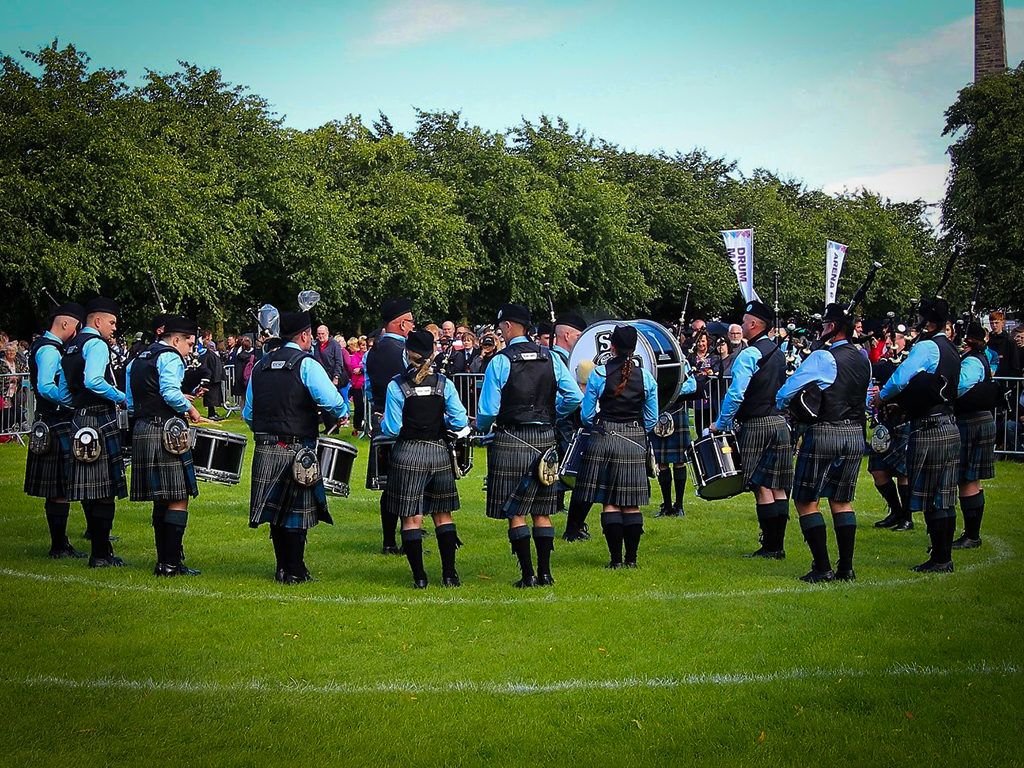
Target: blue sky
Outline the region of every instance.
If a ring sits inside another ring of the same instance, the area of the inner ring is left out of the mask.
[[[292,127],[308,128],[353,112],[369,120],[383,110],[400,131],[413,127],[414,109],[460,109],[468,122],[498,131],[541,114],[558,115],[600,137],[637,151],[703,149],[738,161],[743,171],[766,167],[833,191],[865,185],[898,199],[940,199],[946,170],[943,111],[972,77],[973,31],[972,0],[761,0],[648,2],[613,0],[538,2],[443,0],[386,0],[382,2],[193,2],[0,2],[0,51],[10,54],[44,45],[55,37],[87,51],[96,65],[120,68],[136,79],[147,69],[171,71],[179,59],[222,70],[224,78],[263,95]],[[1008,56],[1012,67],[1024,56],[1024,0],[1006,0]]]

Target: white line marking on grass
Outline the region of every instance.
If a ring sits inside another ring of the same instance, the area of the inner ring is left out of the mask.
[[[466,693],[496,695],[531,695],[578,691],[616,691],[628,689],[667,689],[714,686],[720,687],[807,680],[837,680],[849,678],[939,678],[965,675],[974,676],[1007,677],[1020,675],[1023,669],[1016,664],[981,662],[958,667],[938,667],[912,664],[893,666],[879,670],[843,668],[796,668],[774,672],[697,673],[678,677],[655,677],[639,676],[617,679],[590,680],[575,678],[545,682],[515,681],[455,681],[436,683],[419,683],[412,681],[390,681],[361,685],[334,682],[284,681],[253,679],[230,683],[195,680],[168,680],[115,678],[75,679],[45,675],[2,680],[5,684],[17,686],[68,689],[221,694],[243,693],[268,694],[373,695],[394,693],[405,694],[443,694]]]
[[[555,590],[543,590],[542,594],[486,597],[462,597],[452,594],[436,597],[427,596],[379,595],[361,596],[297,594],[282,587],[280,592],[255,593],[249,592],[236,593],[185,586],[158,586],[141,583],[104,581],[83,576],[44,574],[0,568],[0,576],[50,583],[72,584],[107,590],[204,598],[265,602],[353,605],[497,605],[662,602],[741,598],[812,593],[832,590],[888,588],[925,583],[933,579],[957,578],[955,573],[951,576],[912,575],[876,580],[863,580],[841,584],[821,585],[808,585],[797,581],[781,586],[739,590],[671,592],[650,590],[602,595],[559,595]],[[994,553],[982,561],[958,567],[957,573],[968,573],[990,567],[1011,558],[1014,553],[1001,539],[989,536],[985,538]]]

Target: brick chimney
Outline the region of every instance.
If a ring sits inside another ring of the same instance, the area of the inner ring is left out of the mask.
[[[1005,35],[1004,8],[1003,0],[975,0],[975,82],[988,75],[1005,72],[1007,68]]]

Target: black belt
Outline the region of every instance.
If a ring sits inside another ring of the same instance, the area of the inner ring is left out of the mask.
[[[638,420],[626,421],[614,421],[606,419],[600,419],[595,420],[595,426],[604,426],[606,425],[611,426],[615,425],[622,426],[628,426],[641,428],[644,426]]]
[[[934,414],[929,416],[916,417],[912,419],[912,424],[921,430],[933,428],[945,424],[955,425],[953,416],[946,414]]]

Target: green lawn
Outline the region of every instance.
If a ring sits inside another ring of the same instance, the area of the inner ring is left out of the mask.
[[[202,483],[185,542],[190,564],[204,571],[194,580],[154,578],[149,506],[119,502],[115,530],[129,568],[92,571],[81,561],[50,561],[41,502],[22,495],[24,449],[0,445],[1,708],[5,733],[0,759],[4,765],[563,765],[575,760],[580,765],[1021,765],[1024,692],[1024,607],[1020,576],[1024,537],[1019,524],[1024,465],[999,463],[997,479],[988,484],[983,548],[955,554],[956,574],[920,577],[908,568],[926,558],[924,525],[905,535],[871,529],[884,510],[865,470],[859,490],[858,582],[811,587],[798,582],[810,559],[796,524],[790,526],[784,563],[741,559],[758,542],[750,496],[709,505],[690,496],[683,519],[647,520],[637,571],[606,571],[604,539],[555,546],[555,588],[521,592],[510,587],[518,573],[501,524],[483,517],[483,454],[460,487],[461,589],[414,591],[405,559],[381,556],[376,494],[361,489],[367,447],[363,442],[351,498],[331,500],[336,524],[312,531],[306,559],[318,582],[286,589],[272,581],[273,557],[266,531],[247,528],[249,453],[241,485],[231,488]],[[431,581],[441,580],[434,539],[425,540]],[[80,506],[72,506],[71,540],[84,546]]]

